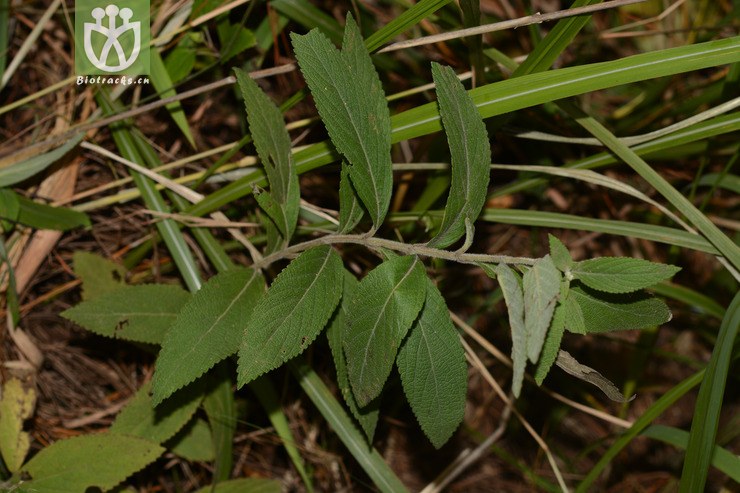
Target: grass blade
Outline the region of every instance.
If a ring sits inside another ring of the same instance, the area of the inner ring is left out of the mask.
[[[365,44],[368,51],[373,52],[398,35],[406,31],[452,1],[453,0],[421,0],[398,16],[390,22],[367,38]]]
[[[304,483],[308,492],[312,492],[313,488],[311,480],[299,452],[288,421],[280,406],[278,397],[268,376],[264,375],[250,383],[250,388],[257,396],[261,404],[267,413],[269,419],[279,436],[291,460],[296,468]]]
[[[736,294],[727,311],[721,325],[718,337],[699,392],[686,451],[686,456],[683,468],[679,493],[687,493],[697,491],[704,491],[705,484],[715,443],[721,408],[736,336],[740,328],[740,293]]]
[[[369,447],[362,434],[357,428],[339,403],[334,397],[318,375],[299,357],[288,363],[291,370],[308,396],[324,417],[354,458],[372,480],[379,490],[386,493],[404,493],[408,491],[398,477],[386,463],[376,449]]]
[[[158,93],[160,98],[163,99],[173,96],[177,94],[170,77],[158,51],[153,48],[150,52],[150,75],[152,84]],[[192,147],[195,148],[195,142],[182,106],[178,100],[165,106],[174,121]]]

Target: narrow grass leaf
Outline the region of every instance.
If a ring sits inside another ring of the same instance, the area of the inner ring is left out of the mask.
[[[451,183],[444,216],[440,230],[436,236],[429,242],[429,247],[444,248],[466,235],[466,244],[472,243],[472,225],[479,215],[485,202],[490,175],[491,150],[485,126],[475,106],[451,68],[432,63],[432,71],[438,98],[439,109],[451,154]]]
[[[589,218],[570,214],[528,210],[486,209],[481,218],[486,221],[499,223],[514,224],[599,232],[644,239],[692,249],[704,252],[718,254],[717,249],[704,238],[679,229],[643,223],[638,223],[626,221]]]
[[[511,77],[518,77],[528,74],[547,70],[570,44],[578,33],[591,19],[591,15],[581,15],[559,20],[550,30],[546,36],[539,42],[535,48],[517,68]],[[570,5],[570,9],[599,3],[603,0],[576,0]]]
[[[254,392],[265,411],[275,431],[279,437],[287,453],[299,474],[306,488],[309,493],[313,493],[313,488],[311,480],[297,446],[296,441],[285,414],[283,413],[276,390],[268,375],[264,375],[250,382],[250,389]]]
[[[374,269],[359,283],[350,304],[344,336],[344,346],[349,377],[355,397],[361,407],[368,404],[379,395],[392,369],[399,346],[419,313],[426,297],[425,272],[423,265],[416,256],[399,256],[386,261]]]
[[[346,327],[349,304],[358,285],[359,281],[349,272],[345,270],[342,300],[329,325],[326,333],[335,366],[337,377],[337,384],[344,400],[351,413],[360,425],[366,436],[368,443],[372,443],[379,416],[379,398],[374,400],[365,407],[360,408],[353,394],[349,380],[345,355],[343,345],[344,332]]]
[[[23,431],[23,423],[32,416],[35,408],[36,398],[35,390],[31,387],[25,387],[18,378],[9,378],[3,385],[2,393],[0,401],[0,452],[4,464],[11,473],[19,472],[30,447],[30,434]]]
[[[590,333],[607,332],[618,330],[624,330],[641,329],[660,325],[670,320],[671,314],[665,303],[661,300],[641,293],[621,294],[611,294],[594,291],[578,286],[571,286],[570,294],[579,305],[582,311],[586,332]]]
[[[627,402],[633,400],[634,396],[626,398],[613,383],[594,369],[580,363],[567,352],[562,350],[558,354],[556,365],[572,376],[585,381],[601,389],[603,393],[612,400],[618,402]]]
[[[305,350],[324,328],[340,299],[342,290],[343,265],[340,256],[329,246],[321,246],[307,250],[289,264],[277,277],[266,294],[260,301],[246,324],[239,353],[238,382],[240,386],[277,367]]]
[[[740,293],[736,293],[726,312],[700,389],[695,408],[681,478],[679,492],[704,491],[710,462],[712,457],[728,374],[735,347],[734,343],[740,327]]]
[[[256,478],[241,478],[221,482],[199,489],[196,493],[282,493],[282,486],[280,481],[268,479]]]
[[[5,231],[9,231],[13,228],[13,224],[17,221],[20,210],[19,196],[12,190],[8,188],[0,188],[0,220],[2,220],[2,226]]]
[[[159,284],[125,286],[79,304],[65,311],[61,315],[90,331],[102,336],[152,344],[161,344],[167,331],[175,321],[180,311],[190,298],[190,294],[176,286]]]
[[[722,447],[715,445],[710,455],[711,459],[711,465],[734,480],[735,482],[740,483],[740,456],[733,453]],[[689,432],[673,427],[662,425],[653,425],[642,432],[642,436],[662,441],[681,449],[686,449],[689,441]]]
[[[541,386],[558,357],[560,346],[565,329],[566,322],[565,309],[564,304],[559,304],[556,308],[553,317],[550,329],[548,331],[542,350],[542,352],[535,371],[534,377],[536,384]]]
[[[400,34],[408,30],[436,12],[438,10],[451,2],[453,0],[421,0],[412,6],[367,38],[366,43],[367,50],[371,53]]]
[[[199,381],[185,388],[174,394],[172,399],[155,408],[151,394],[151,380],[142,385],[133,397],[120,412],[111,426],[110,433],[140,437],[156,443],[161,444],[171,438],[185,426],[191,419],[202,401],[204,387]]]
[[[355,427],[354,423],[317,374],[302,360],[298,358],[289,363],[290,368],[304,391],[324,417],[329,425],[347,448],[352,456],[363,469],[379,491],[386,493],[404,493],[408,491],[396,474],[388,465],[376,449],[369,447],[361,432]]]
[[[550,256],[548,255],[536,262],[534,266],[525,273],[523,277],[524,305],[524,323],[527,336],[527,355],[532,364],[537,362],[549,328],[560,290],[561,274],[556,268]]]
[[[451,320],[446,302],[433,282],[427,277],[426,282],[426,298],[420,314],[400,348],[396,360],[405,395],[423,431],[435,447],[439,448],[446,443],[463,420],[467,389],[467,367],[464,350],[460,341],[460,337]]]
[[[112,489],[129,476],[140,470],[158,458],[166,450],[159,445],[143,438],[107,433],[86,435],[60,440],[42,449],[23,467],[23,471],[29,474],[32,480],[24,482],[24,489],[31,491],[62,493],[84,493],[89,487],[96,487],[106,491]]]
[[[43,154],[37,155],[19,162],[0,168],[0,188],[13,185],[33,176],[42,171],[64,156],[79,144],[84,136],[84,132],[73,136],[64,144],[52,151]]]
[[[722,188],[740,195],[740,176],[732,174],[709,173],[702,176],[697,182],[697,186],[705,186]]]
[[[692,389],[700,383],[704,375],[704,369],[685,379],[669,390],[654,403],[635,421],[631,427],[615,440],[576,488],[575,493],[585,493],[593,490],[591,486],[615,456],[629,444],[648,426],[658,417]]]
[[[687,287],[668,282],[664,282],[653,286],[649,289],[656,294],[668,298],[687,304],[700,313],[704,313],[722,321],[725,314],[725,308],[714,299],[707,295],[696,291]]]
[[[239,69],[235,69],[238,84],[245,103],[250,132],[270,185],[270,195],[279,206],[279,212],[266,210],[277,226],[287,242],[295,231],[299,208],[300,194],[298,180],[292,155],[290,138],[286,129],[282,114],[278,108],[247,73]]]
[[[527,360],[527,345],[528,333],[525,328],[524,317],[524,296],[521,283],[521,277],[503,262],[496,267],[495,274],[503,293],[508,313],[511,330],[512,346],[511,354],[513,365],[512,392],[516,398],[520,396]]]
[[[55,207],[37,202],[19,195],[18,200],[19,207],[17,221],[22,224],[39,229],[45,229],[61,231],[66,231],[80,227],[88,227],[91,225],[89,217],[85,214],[69,208],[61,207]]]
[[[564,272],[572,267],[574,262],[568,250],[562,242],[556,237],[550,234],[548,235],[550,251],[550,255],[556,267],[562,272]]]
[[[343,161],[341,167],[339,194],[340,204],[340,211],[338,233],[348,233],[357,226],[364,214],[364,210],[349,175],[349,167],[345,161]]]
[[[303,36],[292,35],[293,46],[302,72],[312,94],[322,120],[336,149],[345,157],[350,166],[350,176],[357,192],[369,214],[376,229],[380,227],[389,207],[393,182],[390,148],[390,116],[379,77],[366,50],[359,30],[352,17],[348,15],[346,23],[343,50],[339,52],[321,32],[314,30]]]
[[[622,257],[604,257],[591,259],[575,263],[570,269],[573,276],[587,286],[593,289],[610,293],[629,293],[653,285],[670,278],[681,270],[680,267],[652,262],[643,259]]]
[[[165,65],[159,53],[155,48],[150,51],[150,76],[152,84],[158,93],[159,97],[163,99],[178,95]],[[195,142],[182,106],[179,100],[166,105],[166,108],[175,123],[192,147],[195,148]]]
[[[156,364],[152,387],[155,404],[158,404],[178,389],[195,380],[220,361],[238,351],[246,323],[257,302],[264,293],[265,281],[260,273],[252,269],[239,268],[220,273],[209,280],[191,299],[181,310],[175,322],[165,336]]]
[[[342,30],[340,25],[334,18],[312,4],[307,0],[272,0],[270,3],[271,7],[286,17],[293,20],[307,29],[312,29],[317,28],[333,42],[338,45],[342,40]]]

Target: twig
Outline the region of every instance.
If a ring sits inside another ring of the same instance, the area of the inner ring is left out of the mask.
[[[262,268],[279,260],[287,258],[316,246],[338,244],[359,244],[375,250],[387,249],[409,255],[416,255],[454,261],[460,263],[468,264],[487,263],[500,263],[524,265],[533,265],[536,260],[531,258],[500,255],[476,254],[455,252],[428,247],[424,244],[409,244],[381,238],[370,237],[366,235],[334,234],[299,243],[267,256],[254,264],[254,268]]]
[[[454,39],[521,27],[534,24],[580,15],[588,14],[599,11],[642,2],[646,0],[611,0],[600,4],[580,7],[543,14],[539,13],[532,15],[506,21],[479,26],[415,39],[398,42],[381,49],[376,53],[384,53],[429,44],[437,43]]]

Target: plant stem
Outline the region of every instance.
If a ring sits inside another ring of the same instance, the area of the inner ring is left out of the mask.
[[[502,255],[477,254],[443,250],[429,247],[424,244],[408,244],[387,239],[370,237],[366,235],[332,234],[290,246],[280,251],[267,256],[252,266],[260,269],[279,260],[284,259],[313,247],[322,245],[343,244],[358,244],[374,250],[388,249],[405,254],[437,258],[466,264],[489,263],[500,263],[526,265],[533,265],[536,259],[525,257],[518,257]]]

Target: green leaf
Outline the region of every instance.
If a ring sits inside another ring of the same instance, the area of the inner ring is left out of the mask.
[[[438,97],[439,110],[451,153],[451,184],[441,228],[435,237],[429,242],[429,246],[437,248],[445,248],[465,235],[465,245],[469,246],[472,242],[473,225],[485,203],[490,174],[491,152],[486,128],[474,104],[451,68],[432,63],[432,71]]]
[[[594,369],[580,363],[567,352],[560,350],[555,364],[567,373],[577,378],[587,382],[601,389],[611,400],[624,403],[633,400],[634,396],[630,398],[626,398],[613,383]]]
[[[155,404],[158,404],[178,389],[195,380],[220,361],[233,354],[238,350],[246,323],[254,308],[257,301],[264,292],[265,281],[261,274],[253,269],[237,268],[218,274],[209,280],[191,299],[182,309],[173,325],[162,342],[162,349],[158,357],[152,385]]]
[[[212,434],[208,424],[204,419],[197,418],[192,420],[169,441],[167,448],[180,457],[190,461],[195,461],[208,462],[213,461],[215,457]]]
[[[711,454],[708,454],[711,459],[711,464],[716,468],[734,480],[735,482],[740,483],[740,456],[736,455],[724,448],[714,444]],[[641,435],[668,443],[680,449],[686,449],[689,439],[689,432],[676,428],[663,425],[653,425],[643,431]]]
[[[353,274],[345,270],[342,299],[339,307],[335,312],[326,333],[336,370],[337,376],[337,384],[346,404],[366,435],[368,442],[372,442],[379,416],[379,405],[380,399],[376,399],[362,409],[358,406],[350,385],[345,355],[343,347],[343,341],[350,302],[359,283]]]
[[[341,296],[343,269],[341,258],[330,246],[321,246],[307,250],[289,264],[276,278],[265,296],[260,300],[247,324],[239,352],[238,383],[240,387],[260,375],[278,367],[291,358],[303,352],[323,329],[338,303]]]
[[[5,465],[10,472],[16,473],[21,467],[30,447],[30,434],[23,431],[23,422],[32,416],[35,407],[36,395],[33,388],[24,388],[22,382],[16,378],[9,378],[3,386],[0,403],[0,454]]]
[[[6,167],[0,168],[0,188],[16,184],[42,171],[61,158],[79,144],[85,133],[81,133],[73,136],[63,145],[49,152],[31,157],[22,161],[10,165]]]
[[[656,284],[673,276],[681,269],[677,266],[656,263],[641,259],[622,257],[602,257],[574,263],[570,271],[574,277],[593,289],[610,293],[629,293]]]
[[[0,220],[4,220],[2,225],[4,230],[9,230],[13,227],[12,223],[16,222],[18,218],[20,210],[20,205],[18,195],[12,190],[8,188],[0,188]]]
[[[576,333],[584,335],[587,333],[587,328],[582,309],[580,305],[574,296],[570,296],[570,291],[568,295],[562,303],[562,306],[564,314],[564,326],[567,327],[570,332]]]
[[[287,453],[294,465],[304,483],[308,492],[313,493],[313,486],[311,480],[297,446],[297,442],[287,418],[281,407],[279,398],[273,382],[270,380],[269,375],[264,375],[255,379],[250,382],[250,388],[255,394],[267,414],[271,424],[281,441]]]
[[[698,394],[686,450],[686,455],[681,477],[680,492],[704,491],[709,467],[716,438],[728,374],[732,362],[736,339],[740,326],[740,293],[737,293],[730,304],[723,319],[717,339]]]
[[[326,13],[312,4],[307,0],[271,0],[270,5],[277,11],[308,29],[312,29],[316,28],[331,39],[331,41],[338,44],[342,39],[342,32],[341,27],[337,21],[330,15]]]
[[[217,365],[206,377],[208,391],[203,400],[203,405],[211,427],[213,440],[212,444],[215,454],[213,480],[224,481],[231,476],[233,443],[233,438],[237,422],[237,417],[231,373],[226,365],[228,360]]]
[[[47,229],[52,230],[65,231],[80,227],[90,227],[90,220],[86,214],[64,207],[55,207],[40,203],[18,195],[19,210],[17,221],[22,224],[39,229]]]
[[[235,69],[238,84],[244,99],[250,131],[270,185],[270,195],[279,206],[280,214],[266,209],[287,242],[295,230],[299,209],[300,194],[298,180],[291,152],[291,142],[280,110],[247,73],[239,69]]]
[[[280,481],[258,478],[241,478],[220,482],[214,485],[203,487],[195,493],[281,493],[282,487]]]
[[[527,354],[530,361],[534,363],[538,361],[541,349],[544,343],[560,291],[561,274],[556,268],[550,256],[547,255],[535,263],[523,276],[524,306],[524,323],[527,336]]]
[[[151,394],[151,381],[142,385],[137,392],[117,416],[110,429],[110,433],[141,437],[155,443],[161,444],[171,438],[188,423],[198,408],[203,396],[204,385],[192,385],[176,393],[172,399],[155,408]]]
[[[156,49],[150,50],[150,74],[151,81],[160,98],[163,99],[178,95],[177,94],[172,81],[163,61],[159,53]],[[180,101],[175,101],[166,105],[166,108],[174,121],[192,147],[195,148],[195,142],[193,137],[185,114]]]
[[[125,286],[80,304],[65,311],[61,315],[90,331],[103,336],[160,345],[166,332],[175,321],[180,309],[191,298],[189,294],[177,286],[157,284],[145,285]]]
[[[173,83],[176,83],[187,77],[192,71],[194,67],[196,58],[196,45],[195,38],[199,36],[193,33],[189,33],[183,37],[182,41],[168,54],[164,61],[165,67]]]
[[[566,323],[565,309],[564,305],[560,304],[556,307],[553,317],[551,326],[547,333],[540,358],[537,364],[534,377],[537,385],[542,385],[543,382],[557,359]]]
[[[32,476],[32,480],[23,484],[28,490],[49,493],[84,493],[90,487],[97,487],[103,490],[108,490],[113,488],[132,474],[142,469],[161,455],[165,449],[157,444],[143,438],[105,433],[100,434],[85,435],[58,441],[43,449],[24,466],[23,470]]]
[[[511,330],[512,344],[512,350],[511,354],[513,366],[512,391],[515,397],[519,397],[521,389],[527,362],[527,344],[528,334],[525,328],[524,319],[524,296],[519,275],[504,263],[496,267],[495,274],[502,290],[507,308]]]
[[[380,29],[367,38],[366,43],[368,51],[373,52],[387,42],[390,41],[419,23],[426,18],[432,16],[432,14],[452,1],[453,0],[421,0],[411,6]]]
[[[426,278],[426,299],[420,314],[400,348],[396,361],[405,394],[422,429],[435,447],[439,448],[446,443],[463,420],[464,415],[467,387],[467,367],[464,350],[460,341],[460,337],[451,320],[445,300],[430,278]]]
[[[296,56],[305,79],[310,89],[322,120],[336,149],[345,157],[350,165],[350,176],[357,192],[372,220],[376,230],[380,227],[389,207],[393,183],[391,156],[390,119],[389,112],[379,77],[366,50],[359,30],[352,17],[348,15],[345,30],[343,51],[339,52],[320,31],[314,30],[303,36],[291,35]]]
[[[341,168],[339,193],[340,205],[340,211],[338,234],[347,233],[354,229],[362,218],[364,214],[364,210],[352,183],[350,179],[349,170],[349,166],[346,161],[342,161]]]
[[[304,391],[321,413],[357,462],[379,490],[384,493],[403,493],[408,491],[398,477],[375,448],[369,447],[361,432],[355,426],[352,420],[346,413],[341,405],[334,397],[318,375],[300,358],[296,358],[289,363],[290,368]]]
[[[221,43],[221,63],[224,63],[244,51],[256,45],[256,38],[253,32],[240,24],[230,24],[226,19],[218,23],[217,28],[218,36]]]
[[[89,300],[109,292],[117,290],[125,286],[124,280],[126,271],[123,266],[113,261],[93,253],[82,251],[75,251],[73,255],[73,267],[75,274],[82,282],[82,300]]]
[[[586,332],[593,333],[637,329],[658,326],[670,320],[671,314],[665,303],[660,299],[650,297],[644,294],[609,294],[589,290],[580,286],[571,286],[570,294],[578,303],[582,311]]]
[[[566,272],[566,270],[570,269],[574,263],[569,251],[561,241],[556,237],[550,234],[548,235],[550,250],[550,255],[555,266],[562,272]]]
[[[399,346],[419,313],[426,297],[425,270],[422,263],[414,256],[401,256],[387,260],[374,269],[359,283],[350,303],[344,337],[344,346],[349,377],[355,397],[361,407],[366,405],[379,395],[392,369]]]

